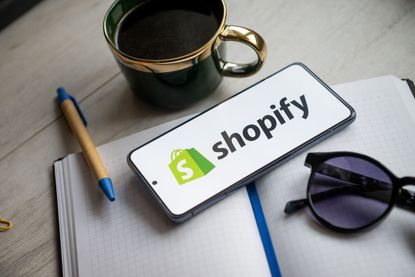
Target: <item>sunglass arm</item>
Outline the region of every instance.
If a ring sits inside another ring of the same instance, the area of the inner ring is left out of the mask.
[[[284,210],[284,213],[289,214],[291,214],[301,209],[305,208],[308,204],[308,199],[300,199],[298,200],[294,200],[287,203]]]

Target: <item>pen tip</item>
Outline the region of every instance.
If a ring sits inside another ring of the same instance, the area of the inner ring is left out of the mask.
[[[115,193],[113,187],[112,182],[110,178],[103,178],[99,180],[99,185],[102,190],[106,196],[110,201],[115,201]]]

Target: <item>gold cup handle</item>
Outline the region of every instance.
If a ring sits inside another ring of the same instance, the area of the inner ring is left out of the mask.
[[[258,71],[261,67],[265,59],[267,50],[266,49],[266,45],[264,40],[259,34],[252,30],[239,26],[227,25],[224,29],[219,35],[219,38],[223,41],[234,41],[243,43],[249,46],[256,52],[257,56],[257,60],[249,63],[243,64],[238,64],[225,61],[221,59],[220,62],[221,67],[225,76],[242,77],[251,75]]]

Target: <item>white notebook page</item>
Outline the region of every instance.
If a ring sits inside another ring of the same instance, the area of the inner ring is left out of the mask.
[[[72,199],[74,206],[74,217],[79,276],[235,276],[265,276],[270,275],[265,255],[246,190],[240,190],[189,221],[179,225],[171,222],[163,213],[155,202],[147,193],[126,163],[126,156],[130,150],[170,128],[178,124],[178,122],[171,122],[99,147],[99,151],[112,178],[116,192],[116,202],[110,202],[105,198],[92,177],[80,153],[69,155],[67,159],[70,170],[70,185],[72,189]]]
[[[304,166],[306,153],[304,153],[283,165],[257,182],[257,187],[262,203],[282,274],[288,276],[415,276],[415,213],[395,207],[387,218],[379,225],[368,231],[355,234],[341,234],[328,230],[312,219],[311,213],[305,209],[286,217],[283,211],[286,203],[291,200],[305,198],[310,169]],[[306,152],[344,151],[352,151],[366,154],[380,161],[399,177],[408,176],[415,176],[415,100],[405,83],[392,75],[369,80],[334,86],[334,90],[355,108],[357,115],[356,121],[344,130]]]

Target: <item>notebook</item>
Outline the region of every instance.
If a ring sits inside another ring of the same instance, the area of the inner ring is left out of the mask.
[[[286,202],[305,197],[307,181],[310,171],[303,165],[306,153],[301,154],[255,182],[255,184],[239,190],[182,225],[170,221],[144,189],[126,163],[126,157],[129,151],[189,118],[183,118],[141,132],[101,146],[98,149],[114,182],[117,198],[115,202],[108,202],[96,187],[96,183],[80,153],[71,154],[54,163],[58,210],[61,251],[62,271],[65,276],[270,276],[412,276],[415,271],[415,215],[407,210],[395,208],[385,221],[372,230],[352,235],[339,234],[328,230],[316,223],[305,210],[287,217],[283,212]],[[377,78],[333,86],[334,90],[355,108],[357,115],[356,122],[344,130],[307,151],[334,151],[347,150],[363,153],[378,159],[399,176],[415,176],[415,150],[415,100],[408,83],[393,76],[385,76]]]

